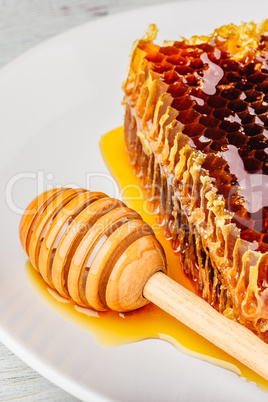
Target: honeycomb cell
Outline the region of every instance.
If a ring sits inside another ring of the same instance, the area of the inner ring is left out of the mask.
[[[250,173],[255,173],[261,171],[262,166],[262,162],[261,162],[254,157],[250,156],[252,157],[246,158],[244,160],[244,166],[246,171]]]
[[[264,244],[268,249],[268,235],[267,234],[263,236],[262,239],[262,243],[264,243]]]
[[[253,123],[249,124],[244,124],[243,128],[244,130],[245,135],[252,137],[257,135],[262,134],[263,130],[263,127],[257,124]]]
[[[230,100],[230,101],[239,99],[242,93],[242,91],[234,87],[232,87],[228,90],[226,89],[222,90],[221,95],[222,97],[227,99]]]
[[[235,112],[242,112],[246,110],[248,106],[248,103],[242,100],[238,99],[237,100],[229,101],[228,105],[229,109]]]
[[[255,151],[255,159],[256,157],[259,161],[264,162],[268,162],[268,155],[262,150],[257,150],[259,151]]]
[[[247,142],[247,138],[242,132],[238,131],[234,132],[228,133],[226,137],[229,143],[230,144],[235,146],[239,149],[243,148],[244,146]]]
[[[225,136],[226,134],[227,133],[231,133],[239,131],[240,127],[240,124],[234,120],[233,116],[230,113],[229,115],[226,119],[226,116],[223,121],[220,124],[220,128],[225,131]]]
[[[211,108],[216,109],[226,107],[228,103],[227,99],[222,98],[220,95],[216,95],[214,96],[210,96],[212,97],[208,98],[207,103]]]
[[[262,100],[263,96],[263,93],[259,91],[257,91],[253,89],[249,90],[244,91],[245,97],[245,99],[244,100],[249,103],[254,102],[257,100]]]
[[[232,71],[237,71],[238,67],[239,67],[238,63],[234,60],[228,59],[222,59],[224,60],[220,60],[219,64],[223,70],[227,72]]]

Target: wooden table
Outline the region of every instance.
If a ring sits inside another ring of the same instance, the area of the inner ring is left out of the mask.
[[[113,13],[163,2],[163,0],[33,0],[0,0],[0,67],[33,46],[52,36],[78,25]],[[0,342],[0,401],[54,401],[78,401],[76,399],[42,377],[19,359]]]

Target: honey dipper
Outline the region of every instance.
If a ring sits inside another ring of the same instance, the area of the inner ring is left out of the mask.
[[[268,345],[246,328],[220,314],[201,298],[166,276],[166,258],[162,247],[156,238],[150,226],[144,222],[139,214],[126,206],[123,202],[99,192],[93,192],[83,189],[57,188],[45,192],[39,195],[30,203],[22,217],[19,230],[21,243],[33,265],[50,287],[54,288],[63,297],[72,298],[77,304],[101,311],[112,310],[123,312],[131,311],[139,308],[151,301],[214,344],[237,359],[268,380]]]

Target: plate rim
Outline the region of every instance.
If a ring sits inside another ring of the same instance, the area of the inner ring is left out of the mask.
[[[82,385],[77,383],[74,379],[68,378],[43,361],[37,359],[31,351],[27,350],[13,337],[0,325],[0,340],[7,347],[17,356],[42,376],[43,376],[63,390],[76,397],[83,400],[88,400],[89,397],[95,399],[89,399],[98,402],[109,402],[111,400],[100,394],[96,391],[90,391]],[[194,4],[195,3],[199,5],[202,3],[211,4],[215,4],[215,1],[211,0],[206,0],[202,1],[194,0],[189,1],[185,0],[181,1],[171,1],[167,3],[156,4],[143,7],[139,7],[129,10],[117,12],[73,27],[44,40],[30,48],[7,63],[0,70],[0,81],[4,74],[8,72],[13,68],[17,68],[17,65],[22,61],[27,58],[35,57],[35,52],[43,49],[56,41],[60,41],[63,40],[74,33],[87,28],[88,26],[93,27],[105,24],[105,21],[124,17],[125,15],[129,15],[133,16],[133,13],[140,13],[143,9],[146,13],[146,10],[169,7]],[[236,0],[235,3],[240,3],[245,5],[245,1],[240,0]],[[265,0],[259,0],[256,2],[266,4]],[[234,0],[226,0],[230,3]]]

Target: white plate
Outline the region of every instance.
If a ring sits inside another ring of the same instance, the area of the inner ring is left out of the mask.
[[[180,35],[208,33],[214,28],[224,23],[254,20],[258,21],[268,16],[267,2],[254,1],[211,3],[204,2],[174,3],[120,14],[79,27],[44,43],[16,60],[0,72],[0,130],[2,141],[0,149],[1,178],[1,195],[1,216],[0,321],[0,339],[14,352],[40,373],[75,396],[88,401],[188,401],[206,400],[246,402],[267,400],[267,394],[252,384],[245,382],[233,373],[179,352],[166,342],[153,340],[112,348],[97,346],[91,334],[60,316],[42,301],[31,287],[26,277],[24,267],[26,258],[18,240],[18,229],[21,208],[25,207],[31,198],[51,184],[65,185],[71,183],[82,186],[92,185],[94,189],[116,195],[117,190],[105,176],[108,172],[101,156],[98,143],[102,134],[122,124],[123,116],[121,84],[125,77],[130,49],[133,41],[143,35],[148,23],[156,22],[160,29],[159,40],[174,39]],[[92,179],[91,173],[97,173],[97,179]]]

